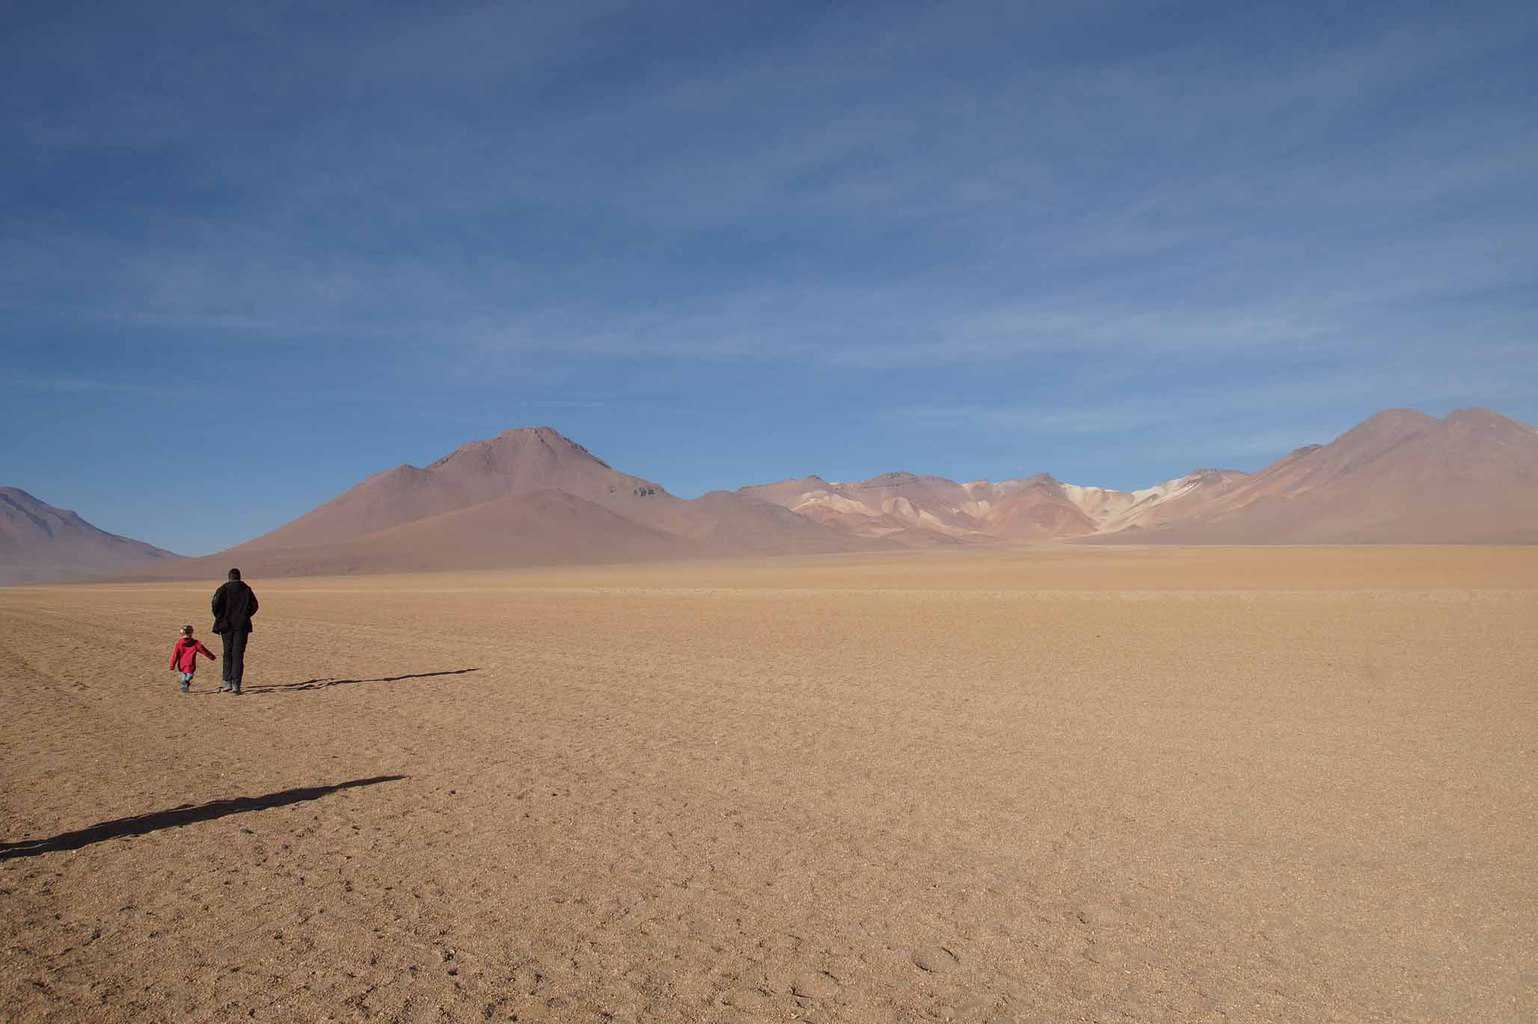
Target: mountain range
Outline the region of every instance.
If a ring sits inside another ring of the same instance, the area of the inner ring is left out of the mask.
[[[16,488],[0,488],[0,583],[115,576],[174,578],[217,575],[233,563],[254,574],[283,575],[480,568],[774,554],[805,554],[1049,542],[1106,543],[1538,543],[1538,430],[1485,409],[1459,410],[1442,419],[1398,408],[1377,414],[1326,445],[1305,446],[1252,475],[1230,469],[1200,469],[1145,489],[1128,491],[1066,483],[1044,473],[990,483],[895,472],[853,482],[829,481],[815,475],[682,499],[650,480],[622,472],[549,427],[523,428],[464,445],[423,469],[406,464],[370,477],[310,512],[262,536],[215,555],[191,559],[105,532]]]

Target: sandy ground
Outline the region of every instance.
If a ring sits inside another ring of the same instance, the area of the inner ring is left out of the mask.
[[[547,572],[263,581],[245,696],[217,695],[215,666],[183,697],[163,664],[182,621],[206,630],[209,584],[0,589],[0,1021],[20,1021],[1538,1021],[1538,548],[1029,551]]]

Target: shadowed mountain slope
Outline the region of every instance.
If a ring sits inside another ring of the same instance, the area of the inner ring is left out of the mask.
[[[180,556],[145,543],[101,530],[71,511],[59,509],[16,487],[0,487],[0,585],[107,576],[180,561]]]

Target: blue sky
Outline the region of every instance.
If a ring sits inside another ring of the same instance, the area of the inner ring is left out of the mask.
[[[552,424],[616,465],[686,494],[811,472],[847,479],[895,469],[995,479],[1047,470],[1071,482],[1137,487],[1204,465],[1256,468],[1302,443],[1326,440],[1380,408],[1485,406],[1538,422],[1538,5],[1526,3],[715,3],[307,4],[8,4],[0,40],[0,483],[21,486],[108,529],[195,554],[272,529],[371,473],[519,425]]]

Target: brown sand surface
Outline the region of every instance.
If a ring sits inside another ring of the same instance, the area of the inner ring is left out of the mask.
[[[206,626],[209,583],[0,589],[0,1021],[1538,1021],[1538,548],[1176,549],[938,553],[625,568],[252,581],[262,599],[244,696],[216,695],[217,667],[206,664],[187,697],[164,666],[176,626]]]

